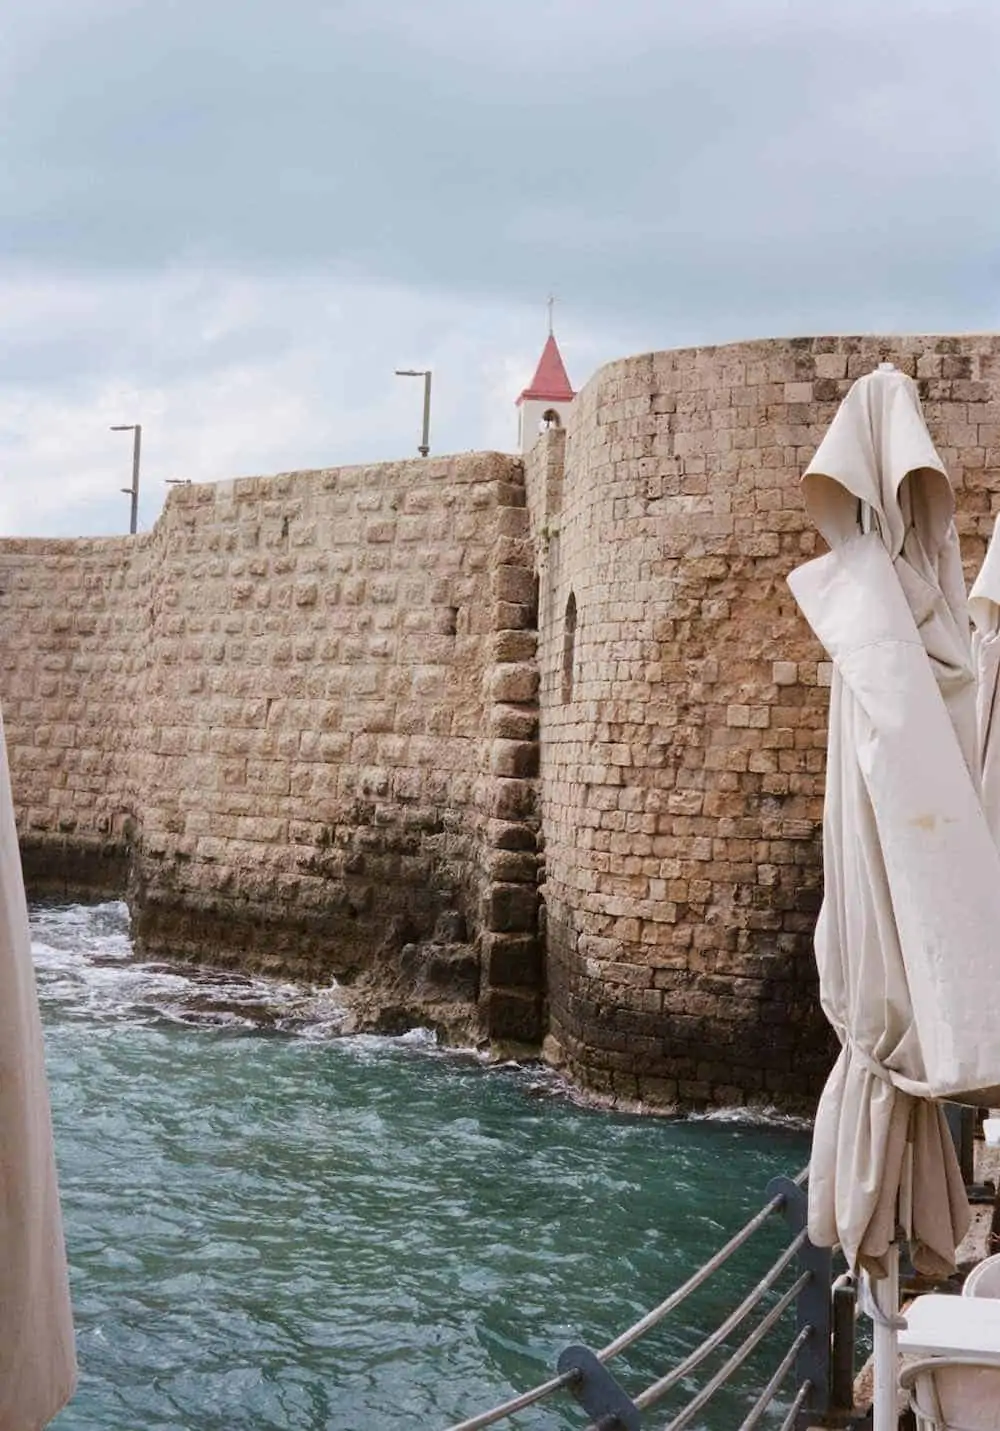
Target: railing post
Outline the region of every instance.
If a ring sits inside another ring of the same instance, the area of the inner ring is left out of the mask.
[[[976,1108],[947,1102],[942,1105],[955,1149],[963,1179],[967,1187],[974,1183],[974,1142],[976,1118]]]
[[[797,1328],[811,1327],[810,1333],[798,1354],[796,1362],[796,1379],[800,1385],[808,1379],[811,1387],[799,1425],[807,1426],[830,1411],[832,1252],[828,1249],[815,1247],[807,1239],[798,1253],[799,1267],[811,1274],[796,1301]],[[783,1176],[770,1181],[767,1187],[768,1198],[783,1195],[782,1211],[793,1237],[807,1225],[807,1192],[790,1179]]]
[[[853,1282],[849,1285],[837,1285],[832,1288],[832,1327],[831,1350],[830,1406],[832,1412],[850,1415],[854,1407],[856,1291]]]
[[[560,1375],[569,1372],[576,1373],[567,1388],[588,1414],[596,1431],[640,1431],[640,1415],[634,1403],[590,1349],[581,1345],[573,1345],[564,1349],[558,1358],[557,1369]]]

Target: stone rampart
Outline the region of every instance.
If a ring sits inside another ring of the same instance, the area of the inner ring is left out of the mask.
[[[536,938],[535,789],[537,738],[534,583],[520,463],[510,457],[483,455],[175,488],[153,533],[130,540],[0,543],[0,629],[8,742],[28,879],[37,888],[65,882],[108,884],[128,868],[137,936],[146,950],[353,979],[375,975],[382,1022],[410,1020],[415,997],[444,1025],[522,1041],[539,1038],[541,972]]]
[[[0,674],[25,864],[34,887],[117,887],[127,874],[136,932],[145,950],[352,980],[363,1017],[386,1028],[421,1019],[455,1036],[537,1044],[576,1080],[605,1097],[673,1107],[752,1100],[808,1109],[830,1064],[831,1040],[818,1008],[810,939],[820,896],[827,668],[785,585],[789,570],[821,548],[802,508],[798,480],[851,381],[887,358],[918,379],[930,428],[957,487],[959,525],[970,574],[982,558],[1000,488],[1000,337],[809,338],[650,354],[604,367],[576,399],[567,429],[546,432],[525,459],[486,454],[176,488],[153,532],[133,539],[0,543]]]
[[[540,644],[545,908],[552,1056],[588,1086],[615,1097],[681,1104],[758,1100],[792,1106],[810,1101],[831,1063],[831,1041],[817,1005],[811,937],[821,890],[821,829],[828,669],[785,585],[790,569],[822,548],[804,513],[798,479],[852,381],[886,358],[918,379],[929,425],[957,488],[960,530],[971,570],[982,557],[1000,477],[1000,339],[990,337],[767,341],[647,355],[605,366],[575,401],[566,435],[543,436],[528,461],[527,489],[541,577]],[[565,473],[553,473],[565,439]]]

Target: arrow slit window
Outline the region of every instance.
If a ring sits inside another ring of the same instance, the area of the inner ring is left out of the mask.
[[[571,701],[573,696],[577,618],[577,607],[575,594],[571,592],[568,598],[565,611],[561,695],[563,703]]]

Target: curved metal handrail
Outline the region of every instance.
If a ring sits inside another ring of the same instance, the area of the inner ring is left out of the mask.
[[[800,1330],[749,1413],[737,1431],[754,1431],[786,1377],[799,1351],[813,1331],[808,1325]]]
[[[620,1354],[662,1321],[728,1261],[786,1202],[785,1193],[777,1193],[700,1268],[675,1291],[596,1354],[596,1362],[603,1364]],[[655,1403],[715,1350],[772,1288],[808,1239],[803,1228],[756,1286],[705,1341],[681,1363],[638,1395],[633,1403],[638,1411]],[[803,1272],[725,1363],[669,1425],[666,1431],[680,1431],[739,1366],[773,1327],[809,1280],[812,1273]],[[561,1391],[572,1387],[582,1373],[571,1368],[496,1406],[449,1427],[447,1431],[481,1431]],[[740,1431],[752,1431],[780,1385],[812,1329],[802,1327]],[[796,1398],[796,1414],[810,1388],[805,1381]],[[805,1167],[790,1181],[800,1188],[809,1174]],[[598,1431],[594,1423],[587,1431]]]
[[[663,1431],[681,1431],[715,1393],[741,1365],[784,1313],[798,1294],[810,1279],[811,1273],[803,1272],[782,1297],[715,1374],[677,1416],[668,1423]]]
[[[669,1373],[634,1398],[637,1408],[644,1409],[663,1397],[676,1384],[705,1360],[746,1317],[774,1285],[804,1244],[807,1235],[804,1229],[796,1237],[766,1275],[729,1316],[686,1358]]]
[[[449,1427],[447,1431],[480,1431],[527,1408],[557,1391],[568,1387],[575,1379],[575,1373],[569,1372],[555,1377],[483,1413]]]
[[[614,1357],[631,1345],[677,1307],[729,1259],[784,1203],[784,1194],[779,1194],[773,1198],[708,1261],[671,1295],[598,1353],[599,1360],[604,1361]]]
[[[792,1404],[781,1426],[778,1431],[791,1431],[796,1424],[798,1416],[812,1387],[810,1382],[807,1380],[802,1383]]]

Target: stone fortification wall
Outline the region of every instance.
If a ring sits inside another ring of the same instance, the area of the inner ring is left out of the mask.
[[[643,355],[602,369],[575,401],[568,428],[545,433],[525,460],[487,454],[175,489],[154,532],[134,539],[0,543],[0,677],[25,861],[32,884],[129,885],[136,930],[145,949],[353,979],[359,1009],[389,1028],[418,1018],[455,1033],[531,1043],[548,1027],[547,1053],[582,1083],[610,1097],[670,1105],[755,1100],[808,1107],[829,1067],[832,1043],[817,1005],[811,939],[822,879],[820,837],[828,670],[786,587],[787,572],[821,546],[805,516],[797,481],[851,381],[887,358],[918,378],[929,425],[958,490],[958,523],[971,573],[982,557],[1000,484],[1000,337],[802,339]]]
[[[7,734],[27,873],[35,887],[76,877],[90,884],[112,883],[128,867],[137,933],[145,949],[353,978],[377,972],[383,1018],[411,1018],[413,996],[465,1028],[476,1025],[497,1038],[538,1039],[541,973],[535,927],[534,783],[537,758],[534,583],[520,463],[509,457],[483,455],[175,488],[154,532],[132,540],[0,543],[0,645]]]
[[[565,439],[565,473],[559,478],[561,433],[542,437],[528,460],[527,485],[540,577],[542,802],[551,1055],[589,1086],[613,1096],[668,1104],[760,1100],[790,1105],[813,1097],[830,1065],[831,1041],[818,1009],[810,943],[821,885],[821,822],[828,670],[785,585],[789,569],[822,548],[804,513],[798,480],[851,381],[887,358],[918,379],[929,425],[958,490],[959,526],[970,568],[980,561],[989,532],[992,494],[1000,484],[1000,339],[991,337],[803,339],[650,354],[609,365],[577,397]]]
[[[0,663],[3,709],[25,871],[29,884],[104,889],[121,888],[126,878],[134,809],[129,760],[137,685],[136,657],[146,625],[140,593],[152,539],[145,536],[133,540],[118,538],[53,541],[5,541],[0,559]]]

